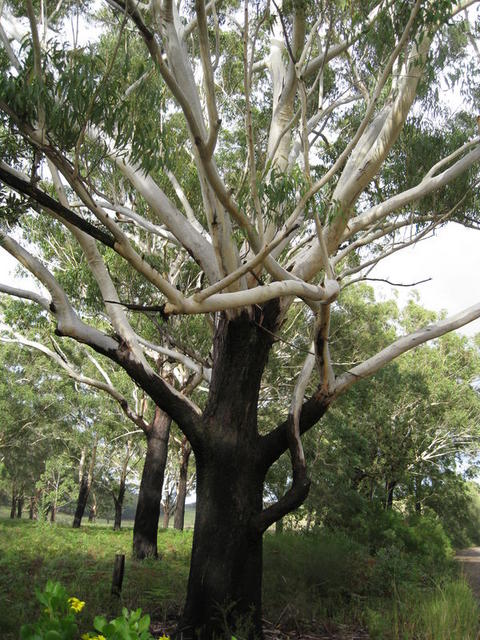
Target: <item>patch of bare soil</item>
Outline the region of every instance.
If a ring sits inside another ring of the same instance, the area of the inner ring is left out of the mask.
[[[480,547],[474,547],[459,551],[456,555],[456,559],[461,563],[464,576],[470,585],[476,597],[480,600]]]

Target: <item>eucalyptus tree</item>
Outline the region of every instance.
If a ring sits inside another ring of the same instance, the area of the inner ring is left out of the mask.
[[[0,361],[2,369],[2,376],[0,380],[0,404],[2,411],[2,424],[0,430],[0,455],[8,475],[11,491],[11,508],[13,515],[21,516],[24,502],[29,500],[31,518],[36,517],[40,502],[45,505],[50,504],[43,494],[45,487],[41,476],[45,476],[47,460],[71,458],[75,436],[72,422],[77,412],[71,405],[73,388],[48,367],[39,367],[30,355],[14,347],[2,345],[0,349]]]
[[[309,486],[301,438],[348,388],[411,348],[480,317],[480,302],[455,316],[396,339],[361,363],[334,368],[330,356],[331,310],[343,284],[383,256],[421,238],[451,218],[478,227],[475,194],[480,150],[475,118],[468,110],[454,114],[442,100],[438,79],[461,83],[466,106],[474,104],[478,89],[468,52],[477,30],[462,12],[476,1],[353,2],[215,3],[139,2],[112,0],[92,19],[91,43],[63,37],[68,18],[82,12],[78,5],[27,2],[23,5],[7,1],[2,5],[0,108],[3,125],[0,179],[20,196],[6,189],[2,196],[3,225],[0,242],[44,287],[41,292],[3,285],[2,292],[36,303],[53,319],[57,335],[75,339],[117,363],[183,431],[195,453],[197,473],[197,512],[187,598],[179,628],[184,637],[210,638],[223,632],[225,618],[234,631],[238,621],[251,622],[250,635],[261,635],[262,532],[305,500]],[[297,298],[307,307],[312,344],[298,373],[288,412],[272,429],[262,429],[261,380],[290,308]],[[197,402],[181,393],[150,361],[136,313],[150,311],[175,344],[170,355],[205,379]],[[31,220],[47,215],[47,224],[76,244],[82,267],[77,274],[79,293],[95,290],[103,313],[94,318],[63,284],[63,261],[48,259],[49,250],[32,231]],[[263,508],[263,480],[272,463],[288,449],[292,460],[292,485],[278,501]],[[318,381],[305,403],[305,389],[316,364]],[[211,376],[204,376],[204,363],[211,367]]]
[[[379,508],[392,508],[396,498],[404,511],[422,511],[424,506],[439,508],[442,493],[460,495],[464,480],[456,468],[477,454],[480,437],[478,420],[479,400],[470,382],[478,377],[480,362],[477,350],[467,338],[451,333],[406,354],[377,373],[369,382],[361,381],[339,400],[322,422],[321,432],[315,442],[309,442],[313,484],[306,506],[317,524],[355,529],[359,522],[368,522],[369,516]],[[380,322],[382,306],[392,312],[390,326],[385,326],[386,332],[420,322],[426,324],[436,316],[411,301],[401,314],[392,303],[367,305],[358,298],[347,301],[344,295],[341,301],[346,309],[350,307],[351,341],[355,341],[354,332],[367,331],[381,337]],[[352,345],[332,345],[333,359],[352,352]],[[366,351],[372,346],[365,340]],[[371,331],[375,322],[378,330]]]

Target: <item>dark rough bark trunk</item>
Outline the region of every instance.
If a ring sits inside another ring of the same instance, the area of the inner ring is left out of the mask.
[[[185,436],[182,440],[181,455],[181,461],[179,475],[179,479],[177,491],[177,499],[174,518],[174,528],[178,530],[184,530],[185,505],[187,490],[188,470],[189,460],[191,452],[191,448]]]
[[[122,513],[126,487],[126,481],[129,461],[131,456],[131,441],[127,442],[126,452],[120,475],[118,495],[113,494],[113,498],[115,506],[115,516],[113,529],[116,531],[121,529]]]
[[[79,488],[79,492],[76,509],[73,522],[73,528],[79,528],[86,508],[93,480],[93,473],[96,459],[97,441],[97,437],[92,449],[90,462],[88,471],[84,471],[85,457],[85,451],[82,452],[79,469],[79,477],[80,481]]]
[[[77,499],[77,503],[73,523],[73,528],[80,528],[82,519],[85,512],[90,491],[90,483],[88,479],[88,474],[83,474],[79,489],[79,494]]]
[[[233,635],[244,638],[261,638],[262,533],[252,525],[252,519],[261,512],[265,469],[256,454],[259,450],[259,438],[257,428],[257,410],[259,387],[272,339],[270,331],[275,327],[267,324],[268,332],[258,325],[268,322],[262,315],[253,322],[244,316],[229,322],[222,316],[217,327],[214,343],[214,364],[209,396],[203,416],[204,428],[202,445],[195,447],[197,474],[197,505],[187,598],[176,638],[207,640],[215,638],[229,638]]]
[[[56,505],[52,504],[50,508],[50,522],[53,523],[56,521],[57,508]]]
[[[113,530],[118,532],[121,528],[122,516],[123,505],[123,501],[121,502],[116,498],[114,498],[115,510],[115,514]]]
[[[423,513],[422,512],[421,493],[421,479],[419,482],[419,478],[415,478],[414,483],[415,506],[415,512],[419,514]]]
[[[146,434],[147,442],[147,449],[135,517],[133,539],[133,556],[139,560],[149,557],[157,557],[157,534],[164,475],[168,449],[168,441],[170,430],[171,418],[156,406],[154,418]]]
[[[211,457],[208,463],[197,462],[197,506],[187,599],[178,635],[183,634],[184,639],[196,638],[210,640],[215,637],[222,638],[237,634],[242,637],[261,637],[262,537],[261,533],[254,531],[250,525],[251,516],[260,511],[262,506],[263,478],[255,476],[255,471],[249,474],[246,459],[217,459],[214,470]]]
[[[394,481],[387,481],[386,484],[386,501],[385,508],[390,510],[393,506],[393,504],[394,490],[397,484],[397,481],[393,480]]]
[[[11,495],[11,502],[10,519],[14,519],[15,518],[17,502],[17,498],[15,485],[13,485]]]
[[[24,498],[23,494],[18,497],[17,502],[17,513],[16,515],[17,519],[21,519],[23,514]]]
[[[115,506],[115,516],[113,530],[117,531],[121,529],[122,515],[124,498],[125,494],[125,478],[122,477],[121,480],[118,494],[117,496],[113,495],[114,502]]]

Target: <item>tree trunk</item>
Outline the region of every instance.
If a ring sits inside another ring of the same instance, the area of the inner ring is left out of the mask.
[[[90,484],[87,472],[82,477],[79,489],[76,508],[74,516],[73,524],[73,528],[79,528],[85,511],[90,491]]]
[[[115,507],[115,516],[113,530],[117,531],[121,529],[122,513],[126,487],[126,481],[129,461],[131,456],[131,441],[129,440],[126,447],[126,453],[122,467],[119,484],[119,488],[117,496],[113,495]]]
[[[388,480],[386,483],[386,501],[385,508],[390,510],[393,506],[393,498],[394,490],[397,484],[397,481],[393,480]]]
[[[38,518],[38,497],[36,493],[34,495],[30,497],[29,512],[29,519],[32,520],[37,520]]]
[[[120,483],[119,491],[117,496],[113,495],[114,502],[115,506],[115,516],[113,529],[116,531],[120,530],[121,528],[122,515],[125,492],[125,477],[122,476]]]
[[[57,505],[52,503],[50,509],[50,522],[53,523],[56,521]]]
[[[185,504],[187,492],[188,469],[189,459],[191,452],[191,448],[186,437],[183,437],[181,447],[181,461],[179,475],[179,480],[177,490],[177,499],[174,518],[174,528],[178,530],[184,530]]]
[[[251,639],[261,637],[262,532],[252,524],[262,510],[263,486],[266,470],[260,456],[260,440],[257,428],[257,412],[259,388],[275,328],[264,313],[253,321],[245,315],[230,321],[223,316],[219,319],[214,341],[214,364],[209,396],[203,415],[202,444],[195,447],[197,478],[197,505],[191,561],[186,603],[177,634],[177,638],[207,640],[215,638],[229,638],[233,635]]]
[[[92,494],[92,501],[90,507],[89,515],[88,520],[91,523],[95,522],[95,521],[97,514],[97,509],[96,496],[94,492]]]
[[[242,456],[224,457],[220,460],[212,458],[199,463],[197,457],[197,506],[187,598],[177,637],[188,639],[210,640],[215,637],[228,638],[235,633],[248,638],[261,637],[262,534],[251,529],[250,517],[262,509],[263,478],[256,477],[252,469],[249,473],[247,460]]]
[[[73,528],[79,528],[85,511],[88,500],[93,479],[93,473],[96,459],[97,441],[96,437],[92,450],[90,463],[88,471],[84,471],[85,455],[84,450],[82,453],[79,469],[79,473],[80,483],[76,509],[73,522]]]
[[[170,496],[168,495],[164,501],[162,507],[163,505],[163,528],[168,530],[170,518]]]
[[[167,457],[171,418],[156,406],[154,418],[146,434],[147,442],[147,448],[134,523],[133,544],[133,554],[135,558],[140,560],[149,557],[157,557],[157,534],[164,475]]]
[[[419,514],[423,513],[422,512],[421,493],[421,480],[418,479],[418,477],[415,477],[414,482],[415,507],[415,512]]]
[[[17,501],[16,488],[14,484],[12,487],[11,498],[11,502],[10,519],[14,519],[15,517]]]
[[[18,520],[22,518],[24,502],[24,497],[23,493],[18,497],[17,502],[17,512],[16,516]]]

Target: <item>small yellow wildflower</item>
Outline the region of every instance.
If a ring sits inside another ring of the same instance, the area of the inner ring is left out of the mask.
[[[164,634],[157,640],[170,640],[170,637]]]
[[[77,597],[72,597],[68,599],[68,604],[69,602],[70,609],[76,613],[81,612],[85,605],[85,601],[80,601]]]

